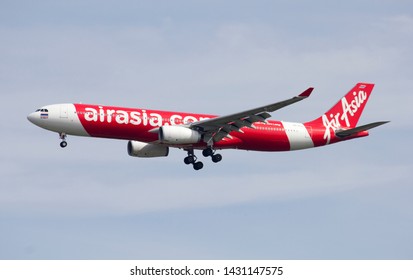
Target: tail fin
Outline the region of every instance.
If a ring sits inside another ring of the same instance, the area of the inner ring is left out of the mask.
[[[358,83],[339,101],[329,110],[323,115],[317,119],[310,122],[307,124],[323,124],[327,128],[339,129],[348,128],[355,128],[363,111],[375,84],[363,83]]]

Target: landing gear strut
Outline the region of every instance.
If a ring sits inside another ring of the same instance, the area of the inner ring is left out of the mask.
[[[64,133],[59,133],[59,136],[62,141],[61,140],[60,147],[65,148],[67,146],[67,142],[65,140],[67,135]]]
[[[184,158],[184,163],[188,165],[191,164],[193,165],[194,170],[199,170],[203,168],[203,163],[201,161],[197,161],[197,157],[194,154],[194,153],[193,149],[189,149],[191,150],[187,150],[188,154],[188,156]]]

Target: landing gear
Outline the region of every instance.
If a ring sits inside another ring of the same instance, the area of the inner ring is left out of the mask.
[[[194,154],[194,153],[193,149],[189,149],[191,150],[187,150],[188,154],[188,156],[184,158],[184,163],[188,165],[191,164],[193,165],[194,170],[199,170],[203,168],[203,163],[201,161],[197,161],[197,157]]]
[[[61,148],[65,148],[68,144],[67,143],[65,140],[67,135],[64,133],[59,133],[59,136],[62,141],[61,140],[60,146]]]
[[[222,155],[220,154],[215,154],[213,149],[211,147],[207,147],[209,148],[204,149],[202,153],[204,157],[206,157],[210,156],[213,162],[216,163],[220,162],[222,159]]]
[[[187,149],[186,151],[188,152],[188,156],[184,158],[184,162],[187,166],[188,165],[192,164],[194,169],[194,170],[198,170],[202,169],[204,165],[201,161],[197,161],[197,157],[194,154],[194,150],[192,149]],[[222,155],[220,154],[215,154],[215,152],[212,147],[208,147],[202,151],[203,156],[206,157],[211,157],[212,161],[216,163],[220,162],[222,159]]]

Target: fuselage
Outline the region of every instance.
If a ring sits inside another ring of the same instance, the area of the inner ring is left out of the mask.
[[[69,135],[131,140],[149,143],[158,141],[158,134],[153,132],[154,129],[165,126],[173,126],[188,125],[195,122],[218,117],[214,115],[189,113],[108,106],[85,104],[56,104],[42,107],[28,116],[29,120],[38,126],[48,130]],[[289,151],[315,147],[333,143],[344,140],[337,137],[323,125],[316,125],[309,123],[300,123],[269,120],[265,122],[255,122],[253,128],[244,127],[241,131],[232,131],[229,138],[225,138],[213,144],[215,149],[236,149],[262,151]],[[202,141],[189,145],[196,149],[203,149],[208,145]],[[344,139],[346,140],[357,137],[367,136],[369,132],[365,131]],[[184,148],[190,146],[186,145],[169,145]]]

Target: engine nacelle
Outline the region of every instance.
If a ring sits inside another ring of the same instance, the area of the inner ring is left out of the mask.
[[[127,150],[129,155],[135,157],[164,157],[168,156],[169,152],[169,147],[165,146],[158,145],[136,141],[129,141],[127,145]]]
[[[163,126],[159,128],[159,139],[162,143],[171,144],[193,144],[198,143],[201,139],[201,134],[197,131],[181,126]]]

